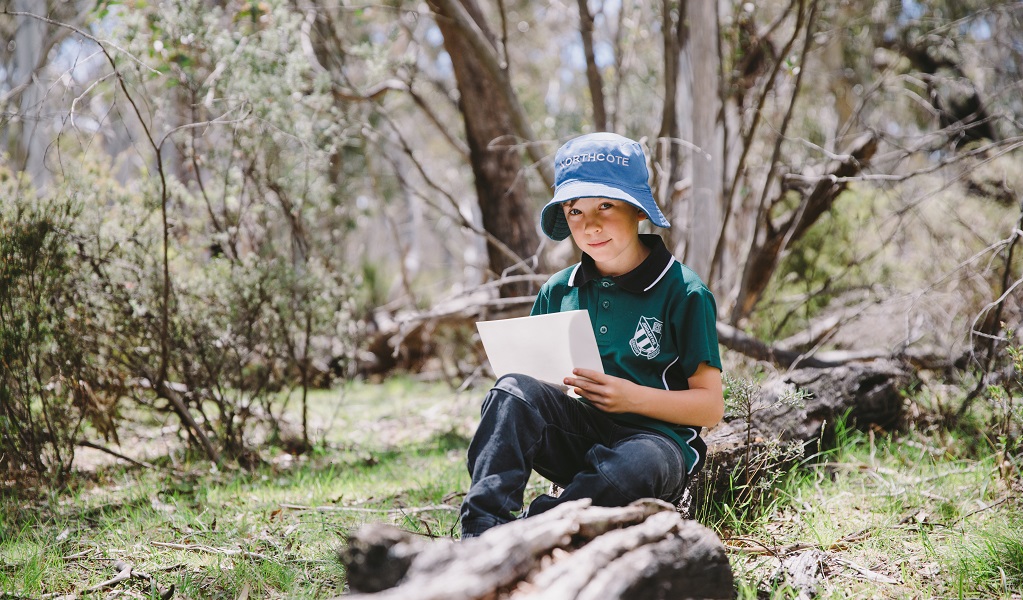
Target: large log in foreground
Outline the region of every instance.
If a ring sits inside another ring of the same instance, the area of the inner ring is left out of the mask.
[[[576,600],[733,598],[733,575],[722,542],[713,531],[695,522],[684,520],[670,504],[648,499],[620,508],[592,507],[588,500],[572,501],[536,517],[518,520],[490,530],[478,538],[452,542],[448,540],[427,541],[387,525],[369,525],[356,532],[340,552],[351,590],[359,593],[345,598],[420,600],[466,600],[485,599],[532,600]]]

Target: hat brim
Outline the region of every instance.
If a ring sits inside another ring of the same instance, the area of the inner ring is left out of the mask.
[[[557,242],[570,236],[570,230],[560,205],[566,202],[587,197],[606,198],[624,201],[643,211],[651,222],[658,227],[670,228],[670,224],[658,207],[649,191],[641,189],[632,190],[627,188],[586,181],[569,181],[558,186],[553,197],[541,211],[541,228],[546,235]]]

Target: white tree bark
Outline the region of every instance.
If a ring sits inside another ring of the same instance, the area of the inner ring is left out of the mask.
[[[690,65],[690,82],[692,126],[692,142],[698,149],[691,152],[692,186],[689,211],[690,217],[684,252],[679,250],[685,261],[711,288],[716,294],[720,292],[715,284],[712,261],[721,231],[724,212],[722,203],[723,130],[720,121],[720,58],[718,44],[718,25],[717,2],[700,0],[688,4],[690,27],[683,52],[690,56],[681,63]]]
[[[17,146],[18,159],[15,163],[28,173],[37,187],[41,184],[45,173],[43,159],[45,148],[44,136],[39,134],[46,129],[43,117],[44,83],[38,80],[36,74],[44,59],[44,37],[47,23],[30,17],[19,16],[15,35],[14,68],[13,77],[14,87],[25,86],[21,94],[18,112],[18,126],[11,129]],[[14,0],[14,12],[38,13],[40,8],[46,8],[37,0]]]

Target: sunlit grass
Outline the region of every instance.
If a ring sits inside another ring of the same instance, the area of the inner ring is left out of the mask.
[[[714,525],[733,549],[732,562],[738,581],[738,598],[796,598],[799,594],[782,573],[781,561],[807,551],[820,551],[827,574],[819,574],[819,597],[836,599],[854,597],[875,598],[969,597],[1012,598],[1005,590],[1019,590],[1023,563],[1023,533],[1019,533],[1019,500],[998,477],[993,457],[970,460],[939,455],[910,434],[883,437],[845,431],[834,448],[797,469],[776,488],[766,513],[737,526],[727,513]]]
[[[182,454],[161,470],[101,466],[63,492],[0,496],[0,592],[30,597],[78,593],[114,576],[113,562],[120,559],[153,576],[163,588],[175,585],[175,597],[323,598],[336,596],[344,591],[344,572],[334,553],[348,532],[367,522],[386,522],[428,536],[452,536],[457,531],[457,507],[469,482],[464,463],[469,433],[465,428],[476,410],[469,399],[443,387],[400,380],[379,386],[360,384],[310,395],[311,423],[326,433],[311,453],[296,457],[271,449],[263,454],[264,462],[250,472],[228,464],[220,469]],[[147,597],[150,591],[146,583],[134,580],[119,587]]]

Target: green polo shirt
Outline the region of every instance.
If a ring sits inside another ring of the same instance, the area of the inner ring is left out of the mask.
[[[651,250],[650,255],[633,271],[617,277],[601,276],[590,256],[583,254],[581,262],[554,275],[541,288],[531,311],[533,315],[580,309],[588,310],[597,341],[605,373],[630,380],[644,386],[672,390],[688,390],[688,379],[702,362],[721,370],[716,327],[716,305],[713,295],[694,272],[674,258],[658,235],[644,234],[639,237]],[[629,425],[660,432],[672,439],[683,449],[689,474],[703,464],[707,446],[700,437],[701,427],[676,425],[641,415],[626,413],[608,415],[614,419]]]

